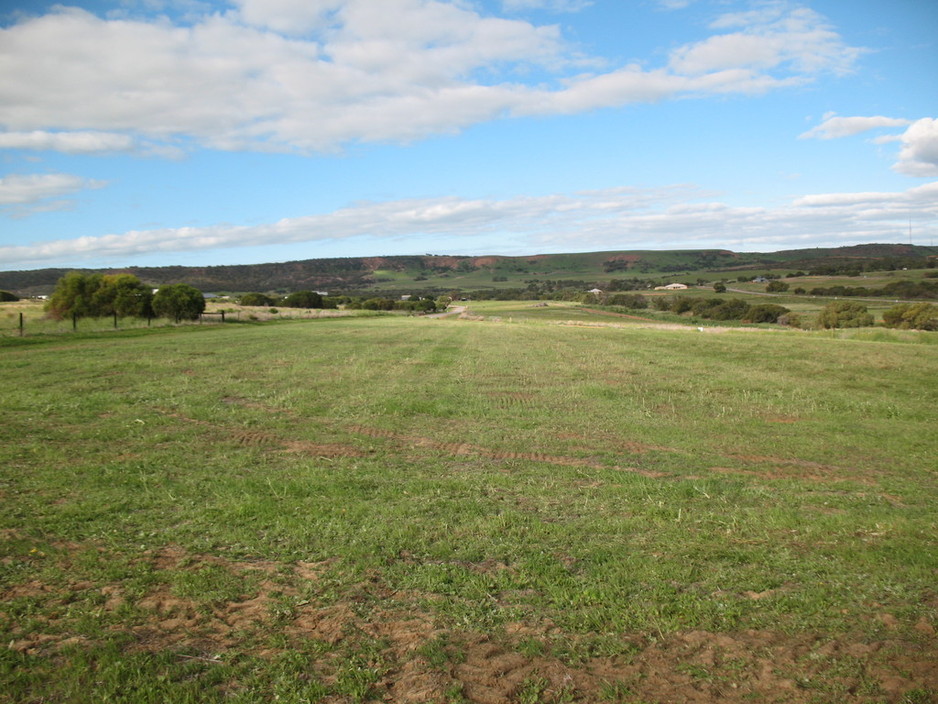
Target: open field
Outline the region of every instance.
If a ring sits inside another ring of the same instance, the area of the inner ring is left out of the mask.
[[[558,305],[470,302],[471,319],[386,317],[307,320],[0,338],[0,370],[5,410],[0,436],[0,702],[628,702],[844,702],[921,704],[938,701],[938,380],[938,334],[874,329],[829,332],[669,329]]]

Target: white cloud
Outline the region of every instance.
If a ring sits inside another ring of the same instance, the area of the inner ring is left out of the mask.
[[[911,120],[881,116],[861,117],[863,116],[842,117],[827,115],[821,124],[799,135],[799,139],[832,139],[853,136],[874,129],[900,127],[911,124]]]
[[[864,117],[838,117],[828,113],[821,124],[800,135],[800,139],[832,139],[852,136],[874,129],[908,127],[902,134],[882,135],[872,140],[876,144],[886,144],[899,141],[901,147],[897,160],[892,169],[908,176],[927,177],[938,176],[938,118],[924,118],[914,121],[906,119],[880,116]]]
[[[410,141],[507,116],[576,112],[651,100],[732,93],[751,94],[809,82],[822,72],[848,70],[858,55],[812,11],[776,5],[771,13],[724,16],[713,29],[735,29],[674,50],[667,67],[619,66],[602,73],[581,74],[585,67],[598,65],[594,58],[580,56],[565,42],[559,27],[482,15],[470,3],[419,0],[237,0],[237,8],[223,14],[205,12],[188,18],[189,24],[175,25],[168,19],[101,18],[83,10],[58,6],[53,12],[0,29],[0,128],[6,129],[8,143],[21,145],[29,134],[43,134],[31,140],[65,151],[90,150],[95,133],[102,151],[112,150],[129,138],[158,154],[160,145],[175,150],[180,142],[227,150],[318,152],[361,141]],[[577,0],[514,0],[557,9],[575,9],[583,4]]]
[[[132,151],[135,147],[135,141],[127,135],[98,132],[50,132],[42,130],[35,130],[30,132],[0,132],[0,149],[6,148],[36,150],[48,150],[74,154],[82,154]]]
[[[712,36],[705,40],[678,48],[671,53],[670,66],[677,73],[694,76],[729,69],[749,69],[760,72],[785,71],[806,79],[820,72],[846,73],[851,69],[864,50],[847,46],[819,14],[806,8],[790,9],[787,4],[775,3],[756,11],[723,15],[710,25],[716,30],[741,27],[740,31]]]
[[[918,232],[924,238],[934,237],[938,208],[938,180],[903,192],[809,194],[777,208],[731,206],[716,199],[718,195],[687,184],[658,188],[616,188],[576,193],[518,197],[500,200],[447,197],[359,203],[331,212],[252,226],[224,225],[158,229],[0,248],[0,259],[12,267],[76,265],[84,261],[122,260],[151,254],[245,247],[271,247],[282,244],[315,243],[319,249],[341,242],[369,242],[369,248],[385,247],[404,237],[420,243],[428,236],[463,242],[460,250],[480,254],[519,253],[624,249],[670,249],[700,247],[725,247],[748,249],[835,245],[843,243],[904,241],[909,216],[926,226]],[[492,242],[497,241],[501,251],[492,251]]]
[[[65,195],[91,188],[97,188],[104,187],[105,183],[68,174],[58,173],[49,174],[11,175],[0,178],[0,206],[15,205],[26,205],[38,202],[46,199]]]
[[[898,162],[894,167],[897,172],[913,176],[938,176],[938,119],[930,118],[923,118],[913,123],[900,138],[902,145]]]

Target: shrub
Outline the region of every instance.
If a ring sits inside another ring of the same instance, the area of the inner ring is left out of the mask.
[[[780,317],[791,312],[787,308],[774,304],[759,304],[750,306],[746,314],[746,319],[753,323],[775,323],[779,322]]]
[[[725,285],[721,282],[718,282],[713,285],[714,292],[718,293],[725,293],[727,289]]]
[[[766,286],[766,291],[771,293],[784,292],[788,291],[789,287],[789,284],[778,280],[774,280],[769,282]]]
[[[796,313],[789,312],[779,316],[777,323],[781,325],[785,325],[791,327],[801,327],[802,323],[801,316]]]
[[[205,308],[205,300],[202,292],[187,284],[176,284],[161,287],[153,297],[153,310],[156,315],[174,319],[177,323],[181,320],[197,320]]]
[[[275,299],[265,294],[257,292],[252,292],[241,295],[240,304],[244,306],[271,306],[275,304]]]
[[[323,308],[323,300],[321,295],[314,291],[298,291],[290,294],[283,299],[282,305],[286,307],[297,308]]]
[[[883,312],[883,322],[888,327],[907,329],[932,330],[938,330],[938,306],[924,302],[912,304],[906,303],[897,305]]]
[[[640,294],[633,294],[618,293],[610,295],[605,303],[612,305],[620,306],[631,309],[644,309],[648,307],[648,302],[646,298]]]
[[[4,290],[0,290],[0,302],[13,302],[21,300],[19,297],[12,293]]]
[[[828,304],[820,311],[816,320],[818,327],[827,328],[842,328],[872,326],[874,321],[873,317],[868,311],[866,306],[856,302],[842,301],[836,301]]]

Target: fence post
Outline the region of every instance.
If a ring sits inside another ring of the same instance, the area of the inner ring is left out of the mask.
[[[24,337],[24,317],[22,312],[20,312],[19,315],[19,329],[20,337]]]
[[[73,327],[73,331],[77,331],[77,313],[73,313],[72,317]]]
[[[113,315],[113,321],[115,330],[118,326],[118,316],[116,310]]]
[[[225,312],[223,309],[221,312],[221,319],[222,323],[225,323]]]

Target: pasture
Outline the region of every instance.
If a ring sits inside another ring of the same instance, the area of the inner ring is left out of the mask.
[[[0,338],[4,417],[0,431],[0,702],[628,702],[845,702],[921,704],[938,701],[938,380],[938,334],[879,330],[838,332],[666,329],[623,318],[513,302],[471,305],[472,319],[335,318]]]

